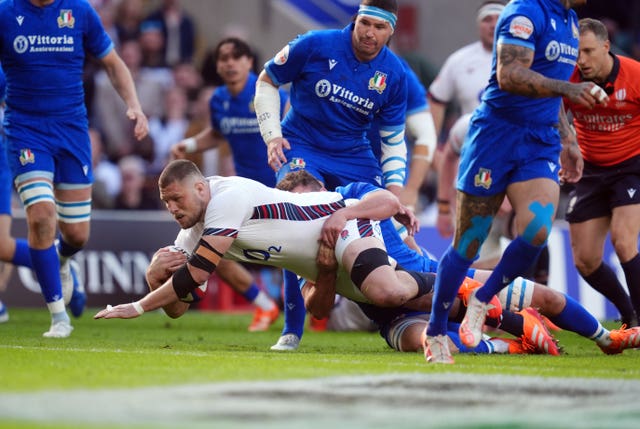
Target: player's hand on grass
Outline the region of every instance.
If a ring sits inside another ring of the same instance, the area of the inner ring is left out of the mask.
[[[129,303],[127,304],[123,304],[113,307],[109,305],[104,309],[95,314],[93,318],[96,319],[107,319],[114,318],[129,319],[138,317],[141,313],[134,307],[134,303]]]

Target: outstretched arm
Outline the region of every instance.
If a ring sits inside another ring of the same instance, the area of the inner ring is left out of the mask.
[[[122,318],[126,319],[138,317],[146,311],[154,310],[185,298],[200,285],[208,280],[209,275],[214,271],[222,256],[229,249],[235,238],[216,236],[206,236],[201,238],[200,242],[187,263],[183,265],[161,286],[149,293],[140,300],[133,303],[123,304],[113,307],[109,306],[96,314],[93,319],[106,318]]]

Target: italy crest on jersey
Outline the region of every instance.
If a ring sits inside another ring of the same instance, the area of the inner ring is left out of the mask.
[[[369,80],[368,89],[370,90],[374,90],[380,94],[386,89],[387,83],[386,85],[387,75],[379,71],[376,71],[374,76]]]
[[[65,28],[63,27],[73,28],[75,23],[75,19],[72,14],[72,10],[63,9],[60,11],[60,15],[57,19],[57,23],[59,28]]]

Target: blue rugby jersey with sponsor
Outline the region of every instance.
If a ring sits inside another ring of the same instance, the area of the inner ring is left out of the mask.
[[[561,80],[569,80],[577,61],[579,36],[577,15],[574,11],[565,9],[558,0],[513,0],[506,6],[497,23],[494,43],[522,46],[535,51],[531,69],[549,78]],[[534,98],[517,95],[499,89],[496,74],[496,49],[494,49],[491,76],[488,86],[481,100],[491,107],[494,112],[504,112],[503,116],[518,121],[539,124],[557,124],[560,105],[560,97]]]
[[[267,149],[261,136],[254,106],[255,86],[257,79],[256,74],[250,73],[245,87],[237,96],[233,96],[225,85],[218,87],[213,93],[209,103],[211,124],[212,128],[222,134],[231,146],[235,168],[237,175],[255,180],[271,187],[275,186],[276,182],[275,173],[268,164]],[[280,88],[281,114],[283,114],[288,95],[284,90]]]
[[[113,48],[113,43],[105,31],[97,14],[86,0],[56,0],[48,6],[36,7],[27,0],[7,0],[0,3],[0,56],[7,78],[7,117],[13,112],[30,115],[55,117],[86,114],[82,77],[86,51],[99,58],[105,57]]]
[[[370,146],[366,134],[376,116],[380,127],[403,128],[406,110],[407,90],[403,67],[399,59],[386,46],[371,62],[361,63],[353,53],[351,41],[352,23],[342,30],[330,30],[312,31],[293,39],[279,54],[265,64],[265,70],[276,85],[291,83],[290,96],[291,108],[282,122],[283,136],[293,144],[303,144],[329,151],[344,152]]]

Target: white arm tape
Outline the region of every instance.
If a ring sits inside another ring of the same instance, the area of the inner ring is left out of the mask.
[[[425,160],[431,163],[435,154],[437,143],[437,138],[433,119],[431,113],[427,111],[421,111],[407,117],[406,125],[409,133],[415,137],[415,145],[427,146],[428,150],[427,157]]]
[[[271,140],[278,137],[282,137],[280,111],[280,97],[278,88],[259,79],[256,84],[256,90],[254,100],[254,105],[262,138],[266,144]]]
[[[132,305],[138,314],[138,315],[142,315],[145,312],[142,306],[139,301],[134,301],[136,302],[132,302]]]
[[[383,183],[385,187],[389,187],[390,185],[403,186],[406,177],[407,151],[404,135],[404,128],[400,128],[395,130],[386,130],[380,129],[381,145],[381,156],[380,163],[383,174]]]

